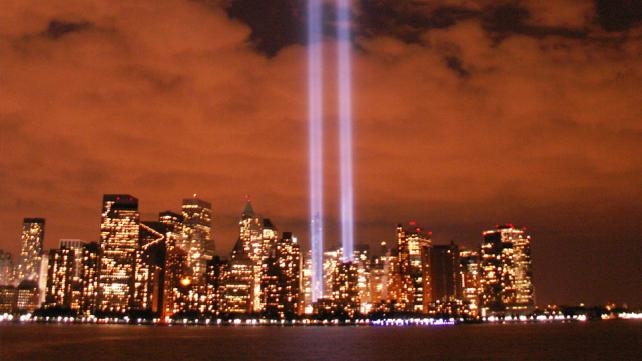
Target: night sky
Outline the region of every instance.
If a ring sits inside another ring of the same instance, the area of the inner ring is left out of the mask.
[[[642,300],[642,1],[630,0],[491,1],[487,0],[363,0],[355,10],[354,72],[356,221],[357,241],[371,244],[394,239],[396,223],[412,220],[433,232],[433,243],[455,242],[471,247],[480,245],[482,231],[502,222],[526,225],[532,237],[537,304],[617,301],[639,306]],[[238,233],[236,223],[248,194],[257,212],[272,219],[281,231],[294,231],[306,244],[308,208],[306,57],[304,3],[296,0],[162,1],[66,1],[4,0],[0,6],[0,248],[17,253],[22,217],[46,217],[46,248],[56,247],[60,238],[98,239],[101,202],[103,193],[128,193],[138,197],[143,220],[153,220],[159,210],[179,210],[181,199],[195,193],[214,204],[214,237],[219,255],[227,256]],[[326,197],[328,245],[337,245],[338,190],[333,22],[327,18]]]

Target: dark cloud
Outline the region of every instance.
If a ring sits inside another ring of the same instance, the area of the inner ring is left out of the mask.
[[[636,0],[595,0],[598,21],[604,30],[611,32],[619,32],[628,30],[642,23],[642,1]]]
[[[258,50],[270,56],[274,56],[282,48],[295,44],[304,44],[306,35],[304,31],[305,27],[305,2],[298,0],[276,0],[266,1],[244,0],[233,0],[226,6],[226,10],[230,17],[246,23],[251,28],[250,40]]]
[[[463,66],[462,61],[457,57],[453,56],[449,56],[445,58],[448,68],[449,68],[455,72],[458,76],[462,78],[466,78],[470,76],[470,72]]]
[[[555,36],[573,38],[585,38],[588,34],[582,30],[557,26],[544,26],[531,24],[531,12],[525,7],[516,2],[512,2],[503,5],[487,7],[482,17],[482,23],[486,31],[497,40],[516,34],[535,37],[540,37]]]
[[[46,36],[50,38],[55,40],[60,38],[70,33],[78,32],[83,31],[90,28],[93,25],[90,23],[85,21],[77,22],[70,22],[56,19],[52,19],[49,23],[46,30],[42,32]]]

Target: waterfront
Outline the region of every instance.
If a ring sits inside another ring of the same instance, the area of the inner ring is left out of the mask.
[[[97,361],[126,359],[163,361],[168,360],[246,360],[250,359],[273,360],[527,360],[637,360],[642,352],[642,321],[603,321],[599,322],[542,323],[538,324],[492,324],[416,327],[215,327],[181,326],[163,327],[119,325],[10,324],[0,324],[0,357],[3,361],[54,360],[93,360]]]

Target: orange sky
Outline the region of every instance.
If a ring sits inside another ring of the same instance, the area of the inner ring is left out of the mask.
[[[434,232],[434,243],[454,241],[467,246],[479,246],[481,230],[502,223],[526,224],[534,239],[534,270],[538,302],[603,302],[610,300],[640,303],[642,184],[642,33],[640,9],[631,1],[605,1],[563,0],[544,6],[541,1],[378,1],[356,10],[354,63],[355,164],[357,239],[364,244],[393,239],[395,224],[412,219]],[[299,28],[303,21],[293,1],[279,0],[272,5],[248,6],[248,1],[66,1],[64,5],[41,1],[7,0],[0,12],[0,248],[16,253],[22,217],[47,218],[46,248],[55,247],[60,238],[97,239],[102,193],[129,193],[139,198],[143,219],[153,219],[158,211],[179,208],[181,199],[195,192],[214,206],[214,236],[219,254],[227,256],[236,236],[236,223],[246,194],[251,195],[255,210],[270,219],[283,231],[293,231],[307,242],[307,188],[306,55]],[[337,182],[334,100],[328,92],[326,201],[329,242],[336,244]],[[334,84],[333,38],[327,37],[328,90]]]

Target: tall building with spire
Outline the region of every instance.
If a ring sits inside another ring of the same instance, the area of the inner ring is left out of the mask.
[[[21,236],[21,248],[18,265],[16,271],[16,278],[18,282],[26,281],[33,281],[38,283],[43,253],[43,245],[45,234],[45,219],[41,218],[24,218]]]
[[[534,289],[532,281],[531,242],[531,237],[525,233],[525,229],[516,227],[511,224],[499,225],[494,229],[482,232],[484,238],[481,248],[481,262],[480,266],[481,276],[480,280],[482,315],[501,314],[522,314],[530,312],[534,309]]]
[[[207,261],[212,260],[214,249],[214,243],[211,236],[212,220],[212,207],[210,203],[198,198],[195,193],[192,198],[183,199],[182,206],[182,212],[185,236],[178,245],[182,249],[187,253],[187,262],[188,266],[191,270],[194,283],[198,284],[201,280],[206,268]]]
[[[134,271],[136,252],[139,246],[139,238],[140,218],[138,210],[138,199],[130,195],[108,194],[103,196],[103,203],[101,219],[100,247],[101,251],[98,280],[98,310],[104,312],[123,313],[128,312],[133,291]]]
[[[251,262],[252,266],[251,305],[252,312],[260,312],[262,308],[260,292],[262,262],[267,255],[266,245],[273,243],[277,236],[277,231],[275,226],[267,219],[265,224],[261,217],[256,214],[249,199],[247,200],[239,222],[239,236],[240,246],[245,254]]]
[[[222,273],[221,291],[222,295],[221,304],[221,312],[225,314],[245,314],[253,312],[253,290],[254,280],[253,263],[249,256],[248,252],[243,246],[241,239],[238,239],[233,249],[230,261]]]

